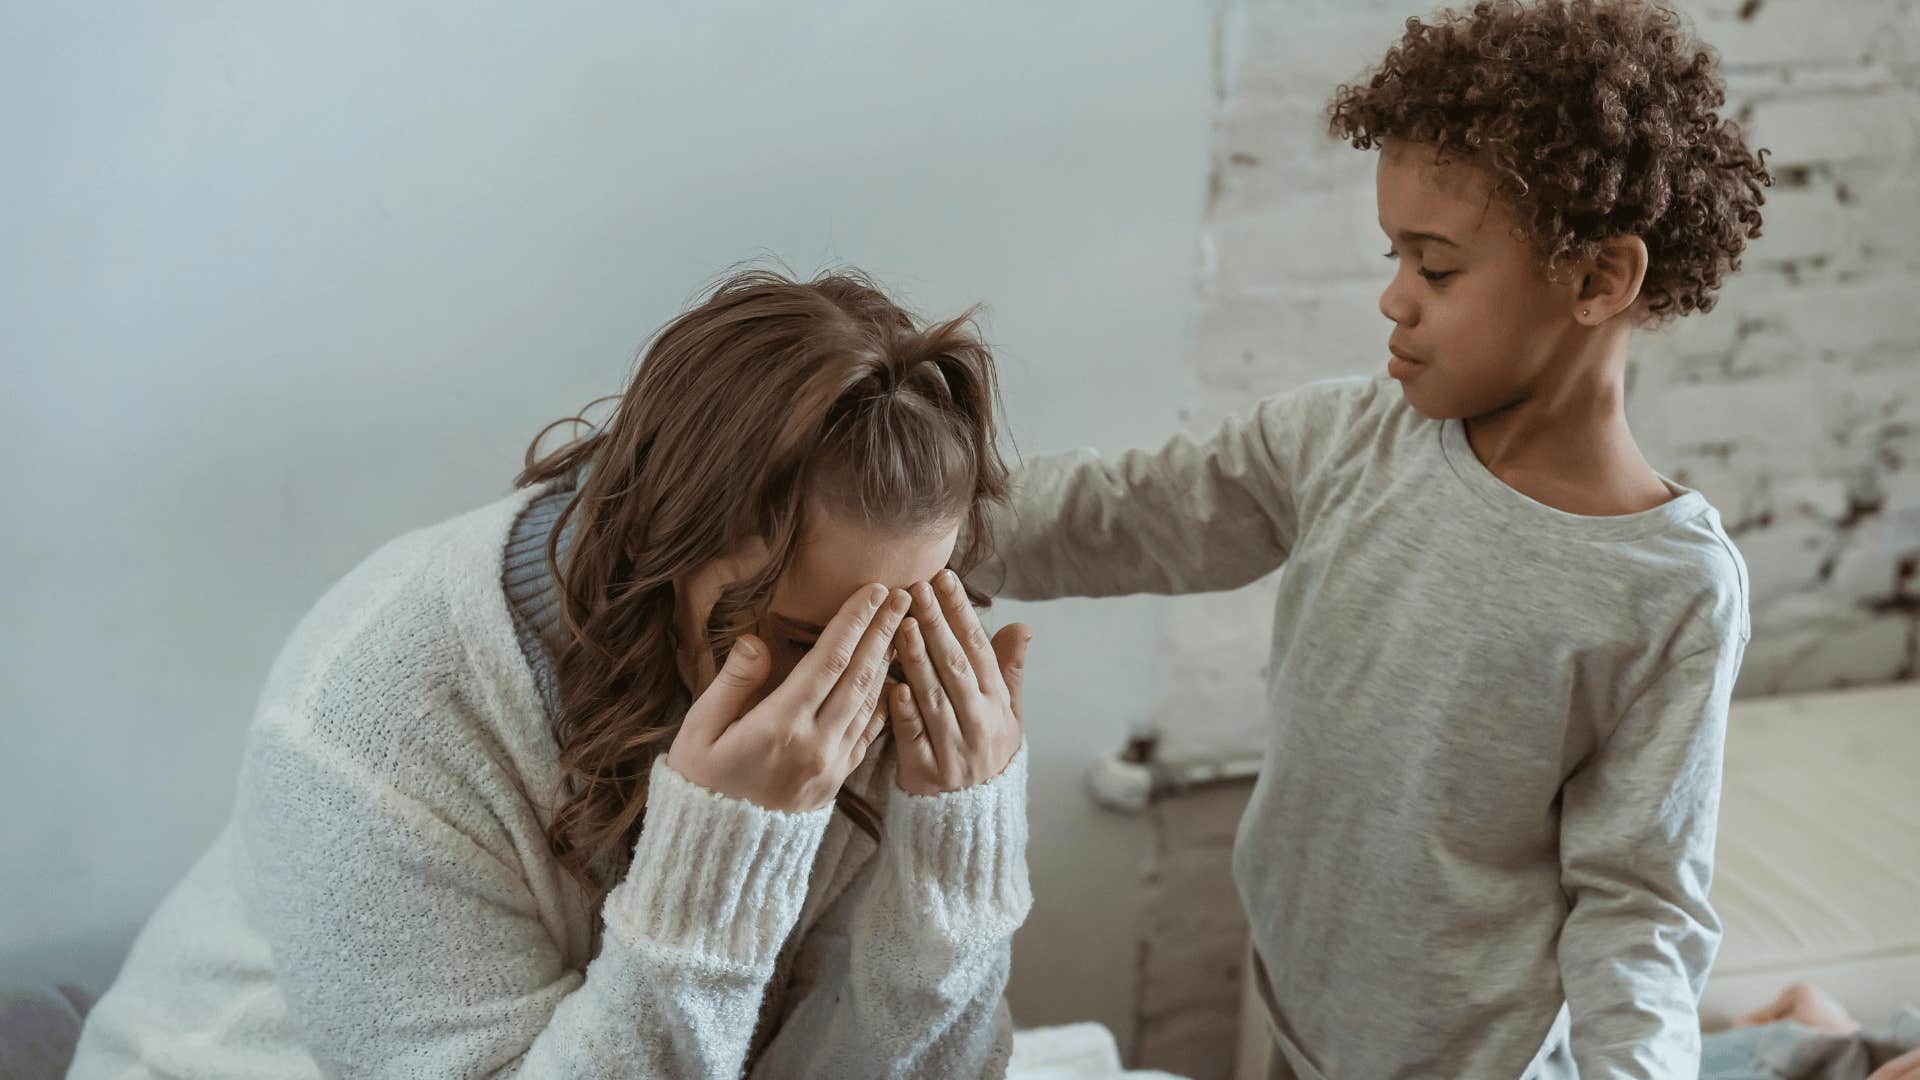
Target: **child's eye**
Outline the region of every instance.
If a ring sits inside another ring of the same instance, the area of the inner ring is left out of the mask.
[[[1422,277],[1431,283],[1439,283],[1458,271],[1434,271],[1423,268],[1418,271]],[[1391,260],[1400,258],[1400,253],[1394,249],[1389,249],[1383,256]]]

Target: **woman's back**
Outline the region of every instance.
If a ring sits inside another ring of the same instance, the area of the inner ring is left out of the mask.
[[[312,1076],[320,1073],[289,1016],[286,986],[260,921],[296,922],[310,901],[263,877],[254,855],[263,844],[332,861],[299,879],[323,879],[340,889],[363,889],[363,938],[350,950],[318,950],[350,962],[363,949],[379,949],[384,916],[406,909],[390,900],[394,883],[368,881],[379,870],[355,864],[367,830],[383,817],[423,834],[431,851],[455,835],[478,856],[467,870],[518,880],[571,970],[585,967],[590,911],[576,886],[544,853],[544,824],[531,797],[558,780],[556,751],[513,632],[498,582],[497,559],[506,528],[529,491],[410,535],[384,546],[337,583],[297,626],[273,667],[249,739],[232,821],[144,928],[115,984],[88,1018],[72,1075],[107,1075],[139,1061],[152,1070],[198,1076]],[[395,994],[428,992],[437,963]],[[323,967],[301,969],[299,979],[320,985],[335,977]],[[389,813],[370,816],[371,800],[379,800]]]

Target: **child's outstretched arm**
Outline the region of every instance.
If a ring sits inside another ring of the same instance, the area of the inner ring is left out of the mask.
[[[1720,939],[1720,922],[1708,902],[1721,782],[1722,756],[1728,703],[1745,642],[1742,630],[1729,628],[1670,663],[1621,719],[1612,734],[1563,788],[1561,835],[1562,884],[1572,903],[1559,945],[1559,964],[1572,1018],[1572,1049],[1581,1077],[1691,1077],[1700,1066],[1698,1003]]]
[[[1072,596],[1095,597],[1142,593],[1178,594],[1229,589],[1244,585],[1280,567],[1302,529],[1301,494],[1311,462],[1380,388],[1364,379],[1313,384],[1260,401],[1248,415],[1231,417],[1203,440],[1182,434],[1155,450],[1133,449],[1109,460],[1087,450],[1037,458],[1016,471],[1012,499],[993,513],[990,524],[992,553],[969,581],[989,593],[1030,600]]]

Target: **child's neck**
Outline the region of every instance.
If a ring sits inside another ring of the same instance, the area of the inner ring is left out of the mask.
[[[1644,511],[1670,500],[1674,496],[1641,453],[1630,431],[1625,410],[1625,375],[1631,330],[1624,326],[1598,328],[1548,367],[1549,374],[1530,386],[1516,402],[1496,412],[1466,420],[1466,431],[1477,458],[1502,482],[1537,501],[1570,513],[1592,516],[1610,516]]]

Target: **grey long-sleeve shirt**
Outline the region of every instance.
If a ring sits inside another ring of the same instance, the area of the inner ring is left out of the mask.
[[[1694,1075],[1699,1055],[1697,1004],[1720,930],[1708,900],[1727,703],[1748,634],[1746,569],[1705,497],[1674,485],[1674,499],[1642,514],[1599,518],[1564,514],[1508,488],[1476,459],[1461,424],[1421,418],[1390,380],[1351,380],[1314,385],[1266,400],[1203,441],[1187,438],[1106,460],[1086,452],[1040,459],[1019,471],[1013,503],[992,525],[998,555],[974,576],[978,585],[1016,599],[1221,590],[1246,584],[1282,566],[1270,665],[1265,762],[1237,835],[1233,873],[1249,917],[1276,1043],[1303,1077],[1550,1076],[1566,1067],[1557,1019],[1570,1008],[1572,1054],[1583,1077]]]

